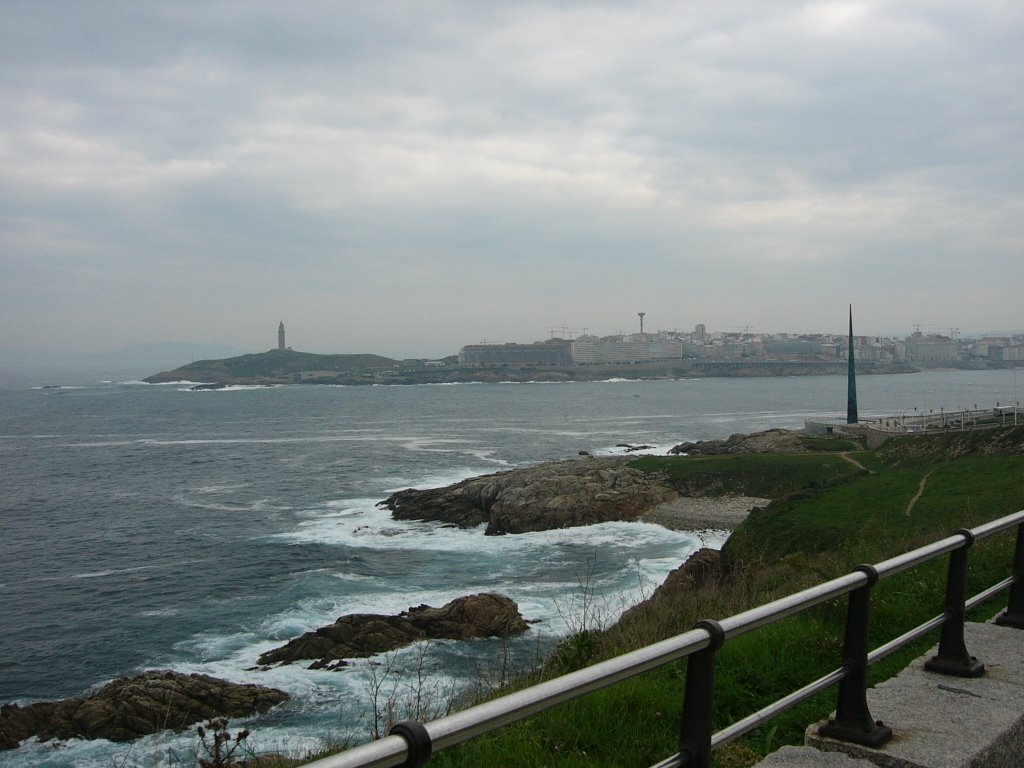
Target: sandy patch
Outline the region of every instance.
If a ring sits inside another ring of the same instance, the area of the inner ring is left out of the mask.
[[[707,529],[732,530],[746,519],[752,509],[766,506],[770,503],[770,499],[732,495],[717,497],[681,497],[659,505],[649,513],[641,518],[642,522],[654,523],[670,529],[690,531]]]

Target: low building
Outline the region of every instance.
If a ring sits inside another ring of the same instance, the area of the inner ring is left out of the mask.
[[[619,336],[599,337],[587,335],[578,337],[572,344],[572,359],[578,365],[651,362],[682,359],[684,348],[683,342],[657,334],[633,334]]]
[[[989,357],[992,361],[999,362],[1017,362],[1024,361],[1024,346],[1020,345],[1013,345],[999,346],[993,345],[989,347]]]
[[[478,344],[464,346],[459,353],[459,364],[463,366],[478,367],[520,367],[543,366],[563,366],[572,364],[572,342],[562,339],[552,339],[547,341],[524,344],[513,343],[499,344]]]
[[[955,339],[938,335],[924,335],[916,331],[907,341],[907,350],[911,363],[931,363],[952,362],[959,359],[959,345]]]
[[[770,339],[765,341],[764,346],[766,354],[775,355],[820,355],[825,354],[822,343],[815,341],[810,341],[786,339],[781,340],[777,339]]]

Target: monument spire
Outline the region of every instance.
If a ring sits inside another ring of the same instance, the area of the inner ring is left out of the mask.
[[[847,424],[858,424],[858,414],[856,388],[854,347],[854,341],[852,319],[852,304],[850,304],[849,317],[848,358],[848,389]]]
[[[284,325],[282,320],[279,325],[278,332],[278,350],[282,350],[282,351],[286,349],[285,340],[285,330]]]

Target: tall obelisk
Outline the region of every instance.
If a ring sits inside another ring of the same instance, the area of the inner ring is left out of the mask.
[[[852,303],[849,312],[848,362],[848,389],[847,424],[854,424],[858,423],[858,414],[856,388],[855,367],[854,342],[852,320]]]

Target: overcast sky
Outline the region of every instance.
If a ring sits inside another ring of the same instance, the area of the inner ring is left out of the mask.
[[[1017,0],[842,2],[752,0],[641,2],[180,2],[0,1],[0,307],[6,346],[99,351],[150,341],[219,342],[252,352],[274,347],[278,320],[285,320],[290,346],[308,351],[439,357],[468,343],[536,340],[563,326],[602,335],[638,329],[638,311],[646,311],[645,328],[777,331],[844,331],[849,301],[860,333],[960,328],[963,332],[1024,327],[1020,303],[1024,278],[1024,4]]]

